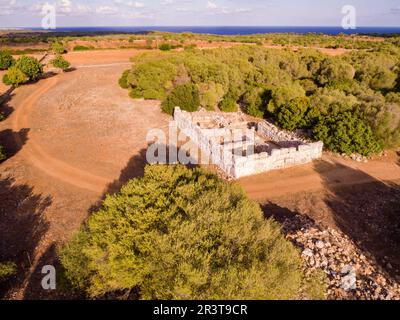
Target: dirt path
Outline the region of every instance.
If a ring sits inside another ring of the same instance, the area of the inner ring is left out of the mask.
[[[71,237],[92,210],[109,190],[116,191],[120,185],[129,179],[142,174],[145,161],[143,153],[147,146],[146,135],[150,128],[166,128],[170,117],[161,113],[159,103],[155,101],[132,100],[125,91],[118,86],[118,78],[130,64],[127,52],[111,51],[102,56],[100,52],[93,56],[89,53],[75,56],[74,71],[60,74],[16,89],[6,107],[11,111],[8,119],[0,123],[0,142],[5,146],[10,158],[0,165],[0,235],[0,260],[15,261],[19,267],[17,279],[6,288],[0,287],[0,298],[3,294],[9,299],[54,299],[54,294],[42,290],[40,284],[42,265],[57,263],[56,248]],[[115,54],[115,61],[111,59],[111,53]]]
[[[77,187],[96,192],[102,192],[106,186],[110,181],[109,179],[97,176],[88,172],[78,169],[65,162],[53,157],[44,151],[39,142],[36,140],[34,135],[29,135],[29,142],[23,150],[23,156],[37,168],[43,171],[50,176],[59,179],[64,182],[71,184]],[[43,81],[40,88],[32,93],[22,104],[22,105],[16,112],[12,123],[12,127],[15,132],[17,132],[24,128],[30,128],[29,117],[33,108],[41,96],[47,92],[58,83],[58,78],[54,77]],[[20,146],[22,148],[23,143],[18,135],[16,135],[16,141]]]
[[[332,188],[337,188],[379,181],[380,182],[387,182],[400,180],[400,168],[394,160],[395,156],[393,154],[387,161],[379,160],[373,160],[366,163],[358,163],[354,161],[341,159],[337,157],[325,155],[321,161],[317,161],[312,164],[292,168],[283,170],[279,170],[246,178],[240,179],[240,183],[252,199],[262,202],[272,199],[304,192],[311,192],[324,189],[328,186]]]

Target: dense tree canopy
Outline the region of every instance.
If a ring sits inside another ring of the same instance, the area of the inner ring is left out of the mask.
[[[170,53],[150,53],[135,58],[135,64],[127,77],[127,84],[132,96],[163,100],[165,105],[172,102],[171,95],[176,95],[175,88],[190,82],[199,92],[199,106],[212,110],[219,107],[223,111],[235,111],[235,105],[240,105],[244,111],[253,116],[274,120],[283,128],[290,130],[301,128],[313,129],[315,125],[324,126],[327,132],[335,131],[338,135],[345,134],[352,141],[359,140],[356,131],[345,132],[341,130],[337,131],[330,118],[339,120],[338,115],[348,112],[357,114],[358,121],[366,128],[372,129],[367,138],[374,142],[367,145],[373,149],[367,151],[358,144],[352,152],[365,153],[374,152],[379,149],[371,146],[393,147],[399,145],[399,115],[400,105],[398,96],[400,81],[400,49],[386,43],[380,44],[373,44],[370,51],[353,51],[341,56],[329,57],[316,50],[302,49],[298,51],[266,49],[254,46],[240,46],[226,49],[204,50],[194,50]],[[323,140],[331,150],[342,150],[335,140]],[[172,105],[163,109],[170,114]],[[325,137],[322,133],[313,137],[319,139]],[[327,118],[326,122],[320,119]]]
[[[175,88],[162,104],[162,110],[168,114],[172,114],[175,107],[179,107],[183,110],[191,112],[197,111],[199,107],[200,101],[199,92],[197,88],[191,83],[186,83]]]
[[[199,169],[191,170],[181,166],[156,166],[147,166],[143,178],[131,180],[118,194],[106,197],[101,210],[92,215],[85,226],[61,252],[61,261],[73,286],[82,290],[94,298],[114,291],[138,289],[140,299],[276,299],[323,298],[324,290],[321,275],[313,274],[307,279],[302,270],[302,262],[298,251],[283,237],[277,222],[265,219],[259,205],[249,199],[238,185],[222,181],[213,174]]]

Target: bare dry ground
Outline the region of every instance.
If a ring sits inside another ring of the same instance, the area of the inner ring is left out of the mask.
[[[40,288],[40,268],[45,264],[52,264],[55,254],[55,245],[68,239],[79,227],[92,207],[110,190],[116,190],[120,184],[135,176],[142,175],[147,131],[152,128],[162,128],[167,126],[169,117],[161,113],[158,101],[134,101],[129,98],[126,91],[119,88],[117,81],[121,74],[129,65],[120,63],[126,57],[125,63],[133,53],[128,56],[124,51],[115,54],[115,64],[103,64],[109,61],[109,52],[94,57],[92,53],[82,53],[75,62],[86,65],[71,72],[62,74],[16,89],[12,98],[4,107],[10,110],[9,118],[0,124],[0,139],[11,158],[0,166],[1,181],[0,196],[0,232],[1,236],[0,253],[3,259],[17,261],[20,268],[18,279],[3,290],[8,298],[16,299],[49,297]]]
[[[134,50],[111,50],[68,53],[67,57],[76,69],[70,72],[55,75],[39,82],[17,88],[1,108],[9,113],[9,118],[0,124],[0,142],[5,146],[10,158],[0,165],[0,232],[1,236],[0,253],[2,259],[16,261],[19,267],[18,276],[0,287],[0,298],[17,299],[63,298],[61,291],[49,292],[42,291],[40,284],[42,265],[57,264],[56,255],[57,246],[69,239],[98,204],[106,193],[115,191],[130,178],[142,175],[145,163],[146,135],[150,128],[167,129],[170,117],[161,113],[158,102],[129,99],[126,91],[119,88],[117,81],[123,70],[129,67],[129,58],[140,51]],[[400,181],[400,171],[395,153],[386,158],[363,164],[326,155],[323,160],[306,166],[273,172],[239,180],[249,195],[260,202],[268,215],[278,217],[281,212],[309,214],[313,219],[343,230],[359,242],[361,247],[375,257],[386,256],[394,270],[399,266],[396,237],[399,224],[397,207],[391,207],[400,198],[397,181]]]

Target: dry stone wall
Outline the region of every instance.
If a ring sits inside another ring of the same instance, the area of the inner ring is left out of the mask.
[[[209,121],[213,120],[213,115],[220,118],[221,114],[211,113],[190,113],[183,111],[177,107],[174,113],[174,119],[178,128],[196,144],[211,159],[212,163],[216,165],[226,173],[234,178],[239,178],[264,172],[276,169],[280,169],[308,163],[322,156],[323,146],[323,142],[311,143],[307,143],[301,140],[295,138],[288,133],[280,131],[274,126],[266,122],[259,123],[257,127],[257,133],[255,128],[242,130],[240,134],[236,133],[239,129],[227,127],[223,128],[213,128],[203,129],[198,125],[199,121]],[[279,145],[282,143],[288,146],[282,148],[272,149],[267,152],[258,153],[242,154],[241,149],[247,148],[251,145],[255,146],[255,138],[256,134],[267,136]],[[225,143],[220,143],[222,138]],[[240,136],[239,140],[235,139]]]

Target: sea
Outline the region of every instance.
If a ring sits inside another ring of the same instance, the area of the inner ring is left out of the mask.
[[[96,27],[64,27],[58,28],[53,31],[66,32],[113,32],[130,33],[152,31],[170,32],[179,33],[186,32],[206,34],[225,35],[244,35],[257,34],[280,33],[289,33],[306,34],[311,33],[332,35],[336,35],[341,33],[348,34],[400,34],[400,27],[359,27],[355,29],[346,30],[341,27],[293,26],[129,26],[103,27],[100,26]]]

